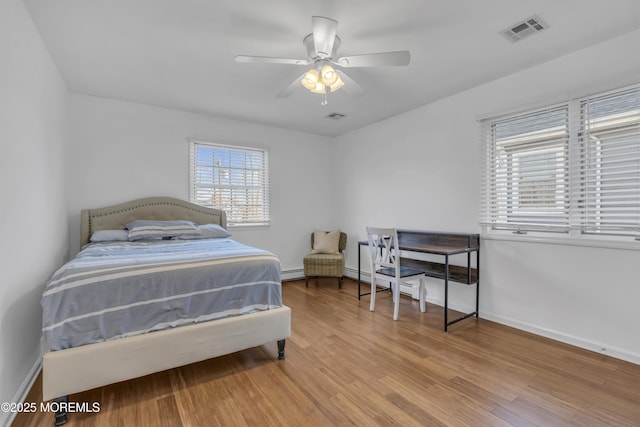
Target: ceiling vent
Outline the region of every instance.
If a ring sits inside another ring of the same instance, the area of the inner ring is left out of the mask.
[[[516,42],[520,40],[543,30],[549,26],[538,17],[534,15],[534,16],[528,18],[523,21],[516,24],[505,30],[499,33],[512,42]]]
[[[345,115],[340,113],[334,112],[330,114],[325,117],[331,119],[335,120],[339,120],[345,117]]]

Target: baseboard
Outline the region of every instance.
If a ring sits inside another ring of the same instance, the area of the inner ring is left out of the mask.
[[[17,403],[24,402],[28,394],[36,380],[42,368],[42,355],[38,353],[38,357],[19,388],[13,398],[10,402]],[[0,426],[10,426],[13,422],[17,412],[0,412]]]
[[[304,270],[301,268],[297,269],[293,269],[283,270],[281,272],[281,280],[283,281],[294,280],[303,279],[304,277]]]
[[[608,346],[605,344],[585,339],[553,330],[544,328],[527,323],[481,311],[481,318],[485,319],[534,334],[570,345],[591,351],[625,361],[640,365],[640,355],[628,351],[623,349]]]

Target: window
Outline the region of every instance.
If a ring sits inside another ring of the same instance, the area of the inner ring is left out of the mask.
[[[505,230],[522,234],[529,232],[551,232],[574,236],[580,235],[625,236],[640,238],[640,86],[578,100],[554,106],[509,116],[482,120],[481,128],[484,153],[481,223],[486,230]]]
[[[224,210],[227,214],[228,226],[268,225],[270,221],[269,203],[268,162],[268,155],[266,150],[222,145],[196,141],[190,141],[190,201],[200,205]]]
[[[489,223],[496,229],[568,231],[569,223],[568,146],[568,110],[566,106],[562,106],[515,117],[488,122],[487,134],[491,142],[490,159],[491,164],[488,194],[489,202],[486,214]]]
[[[586,234],[640,235],[640,87],[629,90],[583,100],[580,105],[581,121],[579,138],[580,148],[581,174],[580,178],[581,188],[580,200],[581,220],[581,231]]]

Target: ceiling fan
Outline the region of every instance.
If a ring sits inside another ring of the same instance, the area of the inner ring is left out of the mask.
[[[410,53],[406,51],[394,51],[338,57],[337,52],[341,41],[336,33],[338,22],[330,18],[319,16],[312,16],[312,33],[308,35],[302,40],[307,52],[308,59],[296,59],[275,57],[239,55],[234,58],[237,63],[266,63],[307,66],[312,65],[310,69],[297,78],[283,90],[278,93],[276,97],[288,97],[301,85],[313,93],[323,94],[322,106],[327,104],[327,93],[335,91],[343,87],[345,92],[353,96],[361,95],[366,90],[345,74],[341,68],[384,66],[407,66],[410,61]]]

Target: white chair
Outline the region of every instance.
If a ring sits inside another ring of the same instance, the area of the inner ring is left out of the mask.
[[[404,280],[420,279],[419,290],[420,312],[426,312],[425,301],[425,273],[421,270],[409,267],[404,267],[400,266],[400,252],[398,248],[398,239],[397,230],[392,228],[381,228],[367,227],[368,243],[370,253],[371,267],[371,290],[370,311],[374,311],[376,294],[376,286],[377,280],[388,281],[392,291],[394,306],[394,312],[393,319],[397,321],[399,312],[400,290],[400,282]]]

